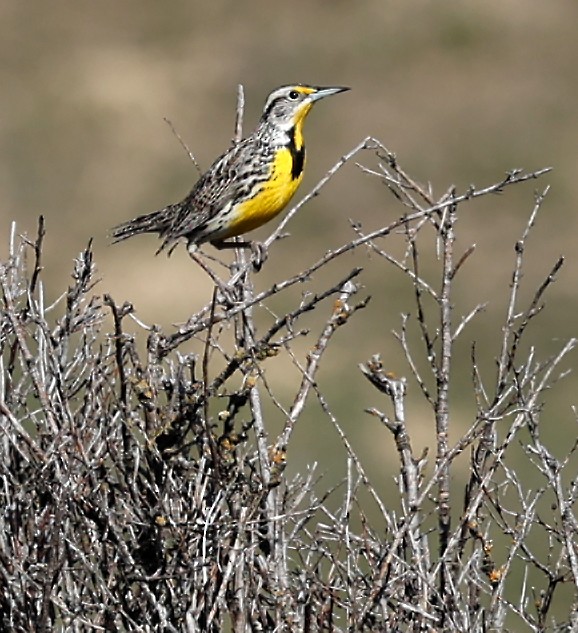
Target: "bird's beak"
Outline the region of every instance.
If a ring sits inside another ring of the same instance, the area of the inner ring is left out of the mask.
[[[350,90],[350,88],[346,87],[318,87],[315,92],[309,95],[310,102],[314,102],[323,98],[342,92]]]

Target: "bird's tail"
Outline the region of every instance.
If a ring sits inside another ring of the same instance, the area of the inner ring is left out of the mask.
[[[175,216],[175,205],[170,205],[162,209],[139,216],[129,221],[123,223],[115,227],[111,231],[111,235],[114,243],[127,239],[135,235],[146,233],[158,233],[161,237],[165,235],[169,229]]]

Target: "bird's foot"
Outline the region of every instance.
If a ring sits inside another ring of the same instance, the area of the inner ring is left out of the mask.
[[[261,267],[268,257],[268,251],[266,243],[255,241],[250,241],[251,255],[251,261],[254,271],[256,272],[260,271]]]
[[[252,254],[251,261],[254,270],[258,273],[268,256],[267,246],[264,243],[256,241],[222,241],[213,241],[212,244],[218,249],[234,249],[239,248],[250,249]]]

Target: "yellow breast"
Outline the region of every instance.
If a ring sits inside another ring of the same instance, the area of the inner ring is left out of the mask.
[[[229,231],[226,237],[230,237],[250,231],[268,222],[285,208],[297,189],[302,179],[303,171],[294,179],[292,172],[293,168],[293,157],[289,148],[284,147],[279,149],[272,164],[269,178],[260,184],[258,192],[250,199],[238,205],[235,215],[229,227]]]

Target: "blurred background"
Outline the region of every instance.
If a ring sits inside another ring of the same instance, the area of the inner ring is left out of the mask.
[[[210,285],[180,247],[171,258],[156,256],[157,238],[147,235],[112,247],[107,234],[112,225],[182,199],[198,175],[164,119],[170,120],[204,169],[228,147],[232,138],[237,84],[244,84],[246,97],[245,130],[254,127],[269,90],[289,82],[350,86],[352,91],[318,104],[307,122],[308,168],[298,198],[306,193],[343,154],[369,134],[382,141],[407,171],[441,195],[449,186],[485,185],[498,181],[510,168],[555,168],[546,177],[465,207],[458,228],[460,250],[475,242],[478,248],[455,298],[459,312],[488,301],[488,309],[476,320],[463,343],[464,372],[455,405],[465,413],[454,420],[456,437],[472,420],[467,361],[471,340],[479,340],[490,379],[514,258],[513,250],[533,205],[535,188],[552,187],[531,239],[522,295],[528,301],[560,253],[568,257],[533,336],[545,355],[576,333],[578,123],[577,115],[578,4],[559,0],[468,3],[371,0],[363,2],[294,0],[290,3],[174,0],[170,4],[144,0],[31,3],[6,0],[0,4],[1,95],[0,100],[0,255],[5,258],[11,221],[17,221],[18,231],[34,235],[38,214],[46,216],[45,274],[47,302],[56,298],[67,286],[74,256],[94,237],[95,258],[102,280],[96,292],[110,292],[117,302],[131,300],[141,320],[166,326],[184,321],[210,298]],[[399,328],[400,314],[413,308],[405,279],[365,251],[340,262],[334,280],[356,264],[366,267],[363,293],[373,295],[373,302],[336,336],[320,377],[320,384],[370,472],[391,491],[391,481],[382,461],[394,451],[389,433],[361,411],[366,406],[388,407],[360,376],[356,365],[378,351],[389,369],[408,372],[390,330]],[[350,164],[289,223],[290,238],[276,243],[268,262],[254,280],[259,290],[317,260],[325,251],[351,239],[350,217],[370,231],[399,216],[402,211],[382,185]],[[345,455],[327,420],[315,409],[309,425],[300,425],[289,454],[291,469],[316,461],[323,470],[343,472]],[[553,450],[566,448],[576,435],[570,405],[575,401],[576,383],[573,375],[552,392],[553,423],[548,438]],[[417,452],[433,443],[433,420],[414,386],[408,412]],[[274,389],[295,388],[282,358],[267,365]],[[301,289],[296,288],[277,303],[279,309],[299,303]],[[375,168],[373,155],[361,155],[358,161]],[[330,312],[311,319],[313,329]],[[262,240],[273,226],[254,233]]]

